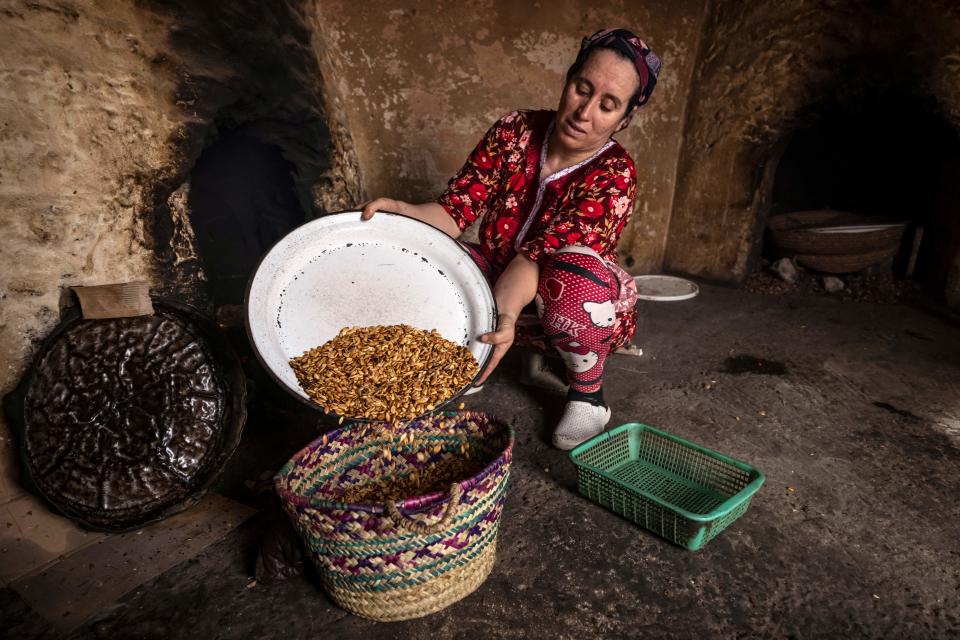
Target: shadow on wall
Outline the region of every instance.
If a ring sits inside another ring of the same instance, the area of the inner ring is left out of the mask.
[[[254,125],[226,132],[204,149],[191,174],[189,204],[191,224],[195,235],[196,247],[207,277],[210,297],[216,306],[242,304],[247,281],[264,253],[290,230],[304,223],[306,217],[297,196],[294,181],[294,166],[284,158],[279,146],[262,141]]]
[[[862,104],[868,94],[911,95],[918,101],[935,101],[940,119],[960,131],[960,75],[953,73],[953,56],[960,28],[954,0],[931,0],[921,3],[900,0],[878,3],[840,3],[818,0],[800,5],[785,1],[751,3],[716,0],[710,3],[687,107],[685,127],[664,262],[665,269],[731,283],[742,283],[758,262],[760,245],[772,201],[773,181],[780,155],[794,134],[816,124],[831,104]],[[878,122],[880,140],[898,135],[897,129],[912,125],[904,103],[870,106],[890,116]],[[880,156],[902,167],[925,157],[894,158],[881,146]],[[960,255],[955,253],[952,263],[960,270]],[[948,285],[960,298],[960,277],[955,287]],[[884,190],[891,186],[878,184],[872,188]]]
[[[902,276],[912,248],[913,230],[922,229],[922,238],[914,276],[935,298],[942,299],[950,262],[960,246],[960,219],[955,214],[960,178],[960,135],[944,120],[933,100],[890,93],[868,91],[857,101],[820,107],[817,119],[792,135],[777,166],[773,181],[770,214],[820,209],[843,211],[872,217],[879,220],[907,222],[911,232],[905,234],[901,254],[896,261],[897,275]]]

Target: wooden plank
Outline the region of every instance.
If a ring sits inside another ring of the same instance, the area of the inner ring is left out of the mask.
[[[19,462],[17,458],[17,452],[10,434],[10,428],[0,411],[0,505],[4,505],[21,496],[27,494],[18,483],[19,471]]]
[[[52,625],[63,631],[71,630],[129,592],[183,561],[189,559],[220,539],[256,512],[250,507],[215,494],[208,494],[202,501],[187,511],[135,532],[106,535],[100,540],[39,572],[13,581],[10,586],[36,611]]]
[[[54,514],[36,497],[26,494],[0,506],[0,583],[6,585],[21,577],[38,571],[68,555],[103,538],[105,534],[85,531],[68,519]]]

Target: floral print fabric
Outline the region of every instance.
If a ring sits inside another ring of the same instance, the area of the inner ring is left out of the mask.
[[[612,142],[597,155],[574,170],[554,179],[546,177],[542,190],[539,178],[541,155],[555,112],[551,111],[518,111],[507,115],[494,124],[473,151],[460,171],[450,180],[447,190],[437,199],[463,231],[481,216],[480,249],[485,258],[500,272],[518,252],[537,262],[565,246],[576,244],[590,247],[608,261],[616,262],[616,246],[623,228],[629,219],[636,190],[636,171],[631,158],[618,143]],[[517,237],[526,223],[528,227],[525,237]]]
[[[616,263],[616,248],[621,233],[631,214],[636,190],[636,171],[632,159],[618,143],[612,141],[593,157],[582,163],[541,180],[539,176],[555,111],[516,111],[502,118],[491,127],[437,201],[463,231],[480,217],[479,245],[470,245],[470,251],[492,285],[518,252],[545,268],[549,258],[562,248],[573,245],[587,246],[596,251],[616,275],[625,275]],[[618,305],[615,332],[609,343],[610,352],[627,344],[633,336],[636,318],[635,293],[621,286],[621,298],[629,299],[629,305]],[[550,351],[550,346],[535,316],[527,323],[521,315],[517,343]]]

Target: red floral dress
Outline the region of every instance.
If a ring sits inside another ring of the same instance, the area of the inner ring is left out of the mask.
[[[621,233],[631,214],[636,190],[636,171],[632,159],[617,141],[610,140],[591,158],[547,177],[541,182],[539,177],[555,115],[555,111],[517,111],[504,116],[491,127],[437,201],[463,231],[482,215],[479,232],[480,245],[471,248],[493,282],[518,252],[538,264],[559,249],[569,245],[589,246],[599,254],[624,283],[628,280],[616,262],[616,248]],[[636,313],[631,304],[617,311],[618,326],[611,344],[611,351],[629,342],[634,332]],[[535,335],[524,342],[540,343]]]

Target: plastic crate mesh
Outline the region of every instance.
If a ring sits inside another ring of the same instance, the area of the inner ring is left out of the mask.
[[[577,464],[579,490],[583,495],[646,528],[682,546],[695,550],[714,537],[746,511],[749,505],[749,494],[729,510],[712,519],[708,516],[743,490],[761,474],[751,468],[744,469],[718,457],[714,452],[701,450],[691,443],[665,436],[641,424],[615,430],[608,439],[602,437],[573,455]],[[704,517],[699,519],[684,516],[675,509]]]

